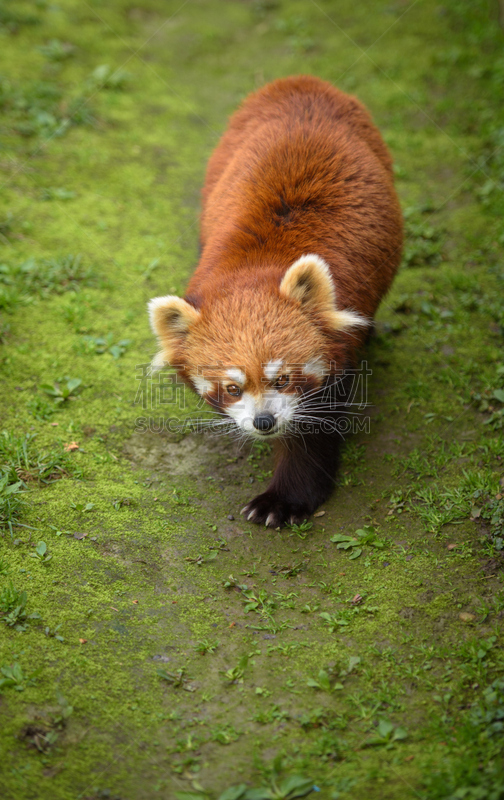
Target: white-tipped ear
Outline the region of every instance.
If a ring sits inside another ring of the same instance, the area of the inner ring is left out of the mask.
[[[165,352],[161,351],[154,356],[150,365],[147,371],[147,375],[152,375],[157,372],[169,366],[169,362],[166,363],[164,353]]]
[[[147,306],[152,330],[157,336],[162,349],[153,360],[152,369],[159,369],[166,364],[171,362],[176,348],[187,335],[190,329],[200,318],[200,312],[183,299],[175,296],[165,296],[152,299]]]
[[[365,327],[369,325],[369,321],[355,312],[347,310],[338,310],[336,300],[336,294],[329,266],[322,258],[314,254],[308,254],[302,256],[294,262],[284,275],[280,285],[280,293],[284,296],[299,303],[303,307],[323,318],[326,323],[335,330],[344,330],[354,326]]]
[[[280,285],[280,293],[306,306],[335,308],[336,300],[334,286],[328,265],[323,259],[313,253],[302,256],[293,263],[284,275]]]
[[[335,310],[332,315],[332,321],[333,327],[337,330],[346,330],[355,327],[367,327],[371,325],[371,320],[368,319],[362,316],[357,312],[346,310],[341,311]]]

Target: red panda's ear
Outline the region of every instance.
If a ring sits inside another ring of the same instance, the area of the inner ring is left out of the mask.
[[[162,349],[154,359],[152,365],[154,369],[161,369],[163,365],[171,363],[176,349],[189,331],[190,327],[200,319],[200,312],[183,299],[175,296],[165,296],[152,299],[148,305],[149,316],[152,329],[157,336]]]
[[[296,260],[286,272],[280,284],[280,293],[284,296],[299,303],[303,307],[323,318],[326,323],[335,330],[343,330],[357,326],[364,327],[369,325],[369,321],[355,312],[347,310],[339,310],[337,306],[335,289],[329,267],[323,259],[314,254],[307,254]]]

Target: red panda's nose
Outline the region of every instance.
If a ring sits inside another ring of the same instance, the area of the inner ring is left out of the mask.
[[[275,427],[275,419],[273,415],[269,413],[261,413],[256,415],[253,421],[253,424],[256,429],[262,432],[267,432],[271,430]]]

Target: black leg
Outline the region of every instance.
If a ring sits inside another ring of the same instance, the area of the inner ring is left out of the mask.
[[[334,488],[342,436],[336,432],[318,432],[314,430],[279,442],[276,467],[272,481],[267,490],[249,502],[242,512],[248,520],[272,527],[280,527],[285,524],[300,524],[312,514],[322,502],[328,498]]]

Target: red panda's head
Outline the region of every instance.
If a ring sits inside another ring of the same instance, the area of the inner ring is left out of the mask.
[[[257,285],[250,275],[227,291],[225,286],[196,308],[185,300],[174,296],[158,297],[149,302],[149,312],[152,327],[162,348],[152,363],[154,369],[170,364],[175,366],[212,407],[227,414],[242,432],[261,438],[278,436],[295,429],[297,421],[303,418],[304,399],[315,394],[323,385],[330,368],[329,346],[336,332],[367,325],[368,321],[353,311],[338,309],[333,281],[327,264],[317,255],[304,255],[291,265],[278,286],[258,280]]]

